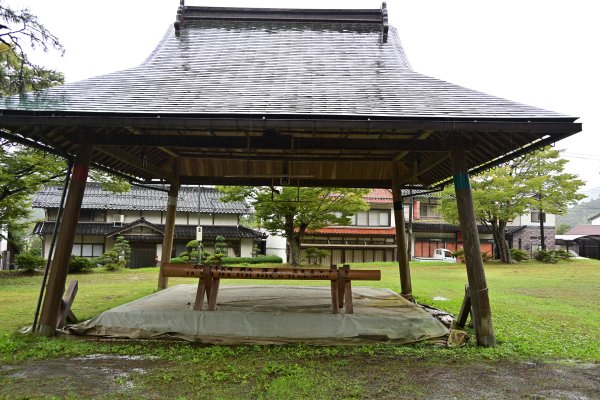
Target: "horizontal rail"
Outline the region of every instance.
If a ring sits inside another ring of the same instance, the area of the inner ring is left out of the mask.
[[[305,269],[283,268],[263,268],[211,266],[210,270],[212,278],[251,279],[271,279],[324,280],[337,281],[339,276],[337,269]],[[203,278],[203,265],[189,264],[173,264],[165,263],[162,267],[162,275],[165,277],[190,277]],[[346,273],[346,280],[381,280],[381,271],[377,270],[348,270]]]

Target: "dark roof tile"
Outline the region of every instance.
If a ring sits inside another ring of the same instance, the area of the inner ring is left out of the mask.
[[[169,186],[156,186],[159,190],[154,190],[149,187],[132,186],[131,191],[123,193],[115,193],[103,190],[97,183],[87,183],[82,204],[82,209],[131,210],[154,211],[165,211],[167,204],[167,194],[164,190]],[[207,213],[244,214],[249,213],[249,208],[242,202],[223,203],[220,199],[221,195],[216,189],[202,187],[200,198],[200,211]],[[57,208],[60,202],[62,188],[55,186],[47,186],[37,193],[33,200],[33,206],[40,208]],[[198,187],[182,186],[179,192],[177,210],[185,212],[198,212]]]
[[[493,96],[414,72],[411,68],[395,29],[390,26],[388,43],[382,42],[382,23],[369,22],[371,16],[358,22],[345,23],[341,17],[347,10],[330,11],[330,15],[302,22],[283,18],[274,11],[263,10],[264,18],[239,18],[252,11],[247,9],[229,9],[232,18],[212,18],[209,9],[201,10],[191,7],[185,7],[187,13],[196,15],[183,23],[178,36],[172,27],[149,58],[138,67],[48,89],[44,91],[0,99],[0,107],[9,110],[107,113],[180,114],[184,115],[225,114],[350,116],[372,116],[414,118],[571,118],[564,115]],[[341,18],[331,18],[337,11]]]

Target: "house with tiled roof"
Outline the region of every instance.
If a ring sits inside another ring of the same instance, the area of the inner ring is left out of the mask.
[[[122,236],[129,241],[132,248],[132,254],[129,268],[153,266],[160,262],[165,225],[168,186],[155,185],[145,186],[133,186],[129,192],[115,193],[103,190],[98,183],[87,182],[77,228],[72,254],[85,257],[98,257],[113,246],[117,237]],[[179,191],[172,257],[186,250],[185,244],[196,238],[196,227],[199,221],[203,229],[203,242],[205,250],[212,251],[216,236],[223,236],[228,246],[228,255],[246,257],[252,256],[254,247],[262,243],[266,235],[240,225],[240,217],[250,212],[249,206],[241,202],[222,202],[217,189],[197,186],[182,186]],[[45,220],[36,224],[33,232],[42,238],[44,257],[48,257],[53,232],[55,228],[61,196],[61,187],[49,186],[36,193],[32,206],[45,209]]]
[[[366,262],[397,261],[396,246],[396,232],[392,191],[388,189],[372,189],[364,198],[370,208],[353,216],[349,226],[331,226],[308,233],[303,239],[303,259],[307,248],[313,247],[328,250],[329,254],[322,263]],[[403,209],[410,243],[409,250],[412,257],[431,257],[436,248],[445,248],[453,251],[462,248],[462,234],[459,226],[447,223],[439,212],[439,198],[432,192],[403,190]],[[540,242],[539,216],[535,211],[518,217],[508,224],[505,234],[510,246],[532,252],[538,249]],[[486,226],[478,226],[481,252],[495,253],[493,234]],[[554,248],[554,215],[546,214],[545,235],[547,248]]]

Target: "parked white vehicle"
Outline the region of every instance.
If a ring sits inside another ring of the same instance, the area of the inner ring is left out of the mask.
[[[438,248],[434,250],[433,257],[429,258],[423,257],[416,257],[412,260],[421,262],[428,261],[441,261],[445,262],[456,263],[457,261],[450,250]]]

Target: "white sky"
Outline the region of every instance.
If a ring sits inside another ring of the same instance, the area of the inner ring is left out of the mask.
[[[596,2],[588,0],[501,0],[474,1],[462,0],[389,0],[388,7],[390,24],[397,28],[409,60],[416,71],[467,87],[509,99],[579,117],[584,127],[583,132],[556,144],[570,161],[567,171],[576,173],[587,182],[584,192],[594,198],[600,197],[600,139],[596,133],[600,130],[600,111],[597,106],[600,93],[600,58],[598,54],[600,34]],[[108,0],[96,1],[74,0],[5,0],[6,4],[16,8],[28,7],[51,32],[59,37],[66,50],[65,56],[49,55],[35,60],[65,73],[66,80],[70,82],[139,65],[149,55],[174,20],[179,0]],[[380,8],[381,1],[371,0],[349,1],[336,0],[218,1],[186,0],[187,5],[250,7],[327,8]]]

